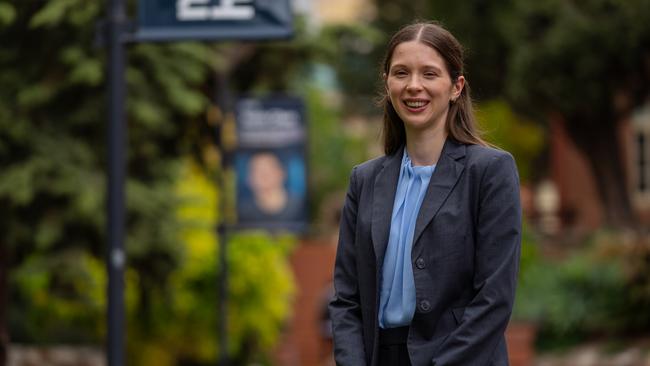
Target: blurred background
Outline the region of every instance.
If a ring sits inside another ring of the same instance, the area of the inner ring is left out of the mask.
[[[128,173],[126,187],[127,220],[125,289],[127,364],[132,365],[214,365],[225,351],[232,365],[331,365],[331,339],[325,306],[331,292],[331,275],[336,247],[338,217],[352,166],[382,153],[379,137],[381,112],[376,103],[383,49],[393,31],[416,19],[439,19],[467,48],[467,73],[485,138],[516,156],[525,218],[522,259],[516,305],[507,335],[512,365],[650,365],[650,0],[470,0],[455,2],[431,0],[293,0],[295,35],[291,40],[267,42],[188,42],[131,44],[127,48]],[[0,365],[105,365],[106,313],[106,214],[106,50],[97,43],[97,24],[104,16],[104,1],[64,0],[0,1]],[[303,234],[238,231],[229,237],[229,350],[218,349],[218,317],[219,245],[215,226],[224,219],[216,207],[233,192],[216,184],[223,158],[215,132],[228,119],[216,105],[221,79],[228,77],[233,95],[264,96],[278,92],[303,98],[308,129],[308,167],[309,230]],[[135,17],[135,1],[130,1],[129,17]]]

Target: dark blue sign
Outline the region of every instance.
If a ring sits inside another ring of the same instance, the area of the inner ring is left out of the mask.
[[[300,99],[282,97],[284,98],[240,99],[236,107],[236,115],[238,147],[234,155],[234,162],[237,179],[237,208],[238,226],[242,228],[256,228],[281,229],[295,231],[304,231],[307,223],[307,174],[305,153],[306,149],[306,124],[304,118],[304,106]]]
[[[259,40],[288,38],[293,34],[292,15],[289,0],[140,0],[138,12],[138,28],[135,35],[136,41],[207,40]]]

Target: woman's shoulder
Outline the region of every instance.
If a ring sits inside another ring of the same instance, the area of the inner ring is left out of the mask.
[[[381,155],[381,156],[376,157],[363,162],[355,166],[354,169],[364,172],[376,169],[377,168],[382,166],[384,161],[389,157],[385,155]]]
[[[492,163],[494,161],[510,161],[514,162],[513,156],[507,151],[498,148],[487,146],[475,144],[471,144],[466,147],[468,160],[470,163],[475,164],[480,166]]]
[[[390,156],[382,155],[366,161],[354,166],[353,171],[357,176],[365,176],[377,174],[375,173],[382,168],[384,163]]]

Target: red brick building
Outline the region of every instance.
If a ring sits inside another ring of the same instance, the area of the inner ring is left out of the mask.
[[[578,150],[568,136],[562,118],[556,117],[550,120],[549,157],[549,168],[550,180],[554,183],[559,195],[559,210],[558,214],[561,219],[561,228],[575,230],[579,232],[590,232],[602,226],[604,217],[603,213],[604,208],[599,197],[593,174],[582,152]],[[634,209],[642,223],[650,226],[650,103],[644,107],[637,110],[629,120],[622,121],[619,126],[619,136],[623,159],[622,164],[626,173],[627,186]]]

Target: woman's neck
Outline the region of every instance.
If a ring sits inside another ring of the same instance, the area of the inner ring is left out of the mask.
[[[443,129],[419,131],[406,131],[406,149],[413,166],[426,166],[436,164],[438,161],[448,133]]]

